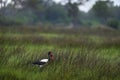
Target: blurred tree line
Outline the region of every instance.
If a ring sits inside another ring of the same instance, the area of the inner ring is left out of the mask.
[[[104,1],[98,0],[93,6],[90,11],[86,13],[82,11],[79,10],[79,6],[82,5],[88,1],[89,3],[89,0],[78,0],[75,2],[72,1],[74,0],[67,0],[67,2],[63,5],[60,3],[56,3],[52,0],[13,0],[9,3],[7,3],[7,0],[0,0],[0,25],[6,26],[13,25],[28,25],[43,24],[47,23],[54,24],[71,24],[71,22],[74,26],[79,25],[91,26],[99,24],[102,24],[107,25],[114,28],[118,28],[119,27],[120,19],[120,6],[114,6],[114,2],[109,0]]]

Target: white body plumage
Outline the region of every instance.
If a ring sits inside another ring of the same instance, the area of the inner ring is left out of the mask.
[[[38,66],[43,67],[48,61],[48,59],[44,59],[40,60],[40,63],[45,63]]]
[[[47,64],[48,60],[49,59],[43,59],[39,61],[42,62],[46,62]]]

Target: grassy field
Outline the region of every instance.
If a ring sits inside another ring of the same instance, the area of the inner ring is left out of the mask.
[[[57,27],[53,28],[53,27],[6,27],[0,27],[0,80],[120,80],[120,30],[105,29],[97,28],[93,29],[89,28],[85,28],[69,29]],[[42,69],[41,67],[32,65],[32,62],[43,58],[47,58],[47,53],[48,51],[52,51],[55,55],[55,59],[54,63],[50,63],[44,67]]]

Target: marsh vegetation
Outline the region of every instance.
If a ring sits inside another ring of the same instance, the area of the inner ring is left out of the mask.
[[[0,80],[119,80],[120,78],[120,32],[119,30],[107,29],[103,29],[95,28],[97,29],[80,28],[68,29],[56,27],[57,28],[49,27],[31,27],[27,26],[29,27],[0,27]],[[52,51],[55,55],[55,59],[54,63],[51,63],[41,68],[37,66],[32,65],[32,62],[47,57],[47,53],[48,51]]]

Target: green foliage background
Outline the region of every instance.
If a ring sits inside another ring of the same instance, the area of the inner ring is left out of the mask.
[[[1,7],[0,12],[0,25],[6,26],[11,25],[24,25],[47,24],[47,23],[50,24],[54,25],[55,24],[60,24],[67,25],[71,24],[73,20],[72,19],[68,14],[69,14],[66,7],[67,3],[66,5],[63,5],[59,3],[55,3],[54,1],[50,0],[25,0],[23,1],[13,0],[20,4],[13,4],[15,5],[9,4],[7,6]],[[96,4],[94,4],[90,11],[86,13],[82,11],[79,11],[78,13],[77,20],[76,22],[79,23],[78,26],[93,26],[97,24],[95,23],[99,24],[106,25],[113,28],[118,29],[119,29],[120,23],[119,25],[120,18],[119,13],[120,15],[120,7],[118,6],[114,6],[112,1],[97,1]],[[115,27],[114,25],[110,25],[110,20],[114,20],[117,21],[111,24],[115,24]],[[17,8],[15,7],[19,5],[23,6],[21,8]],[[77,12],[73,12],[75,13],[70,13],[72,14],[76,14]]]

